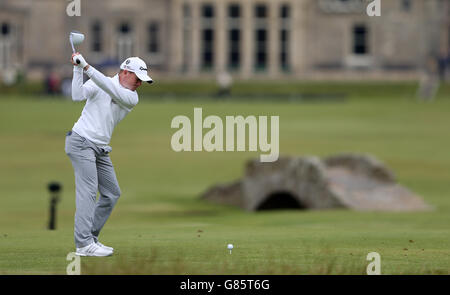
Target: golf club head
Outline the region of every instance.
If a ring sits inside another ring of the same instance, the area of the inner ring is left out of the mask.
[[[84,40],[84,34],[83,34],[80,32],[76,31],[72,31],[69,35],[69,39],[72,49],[73,53],[77,52],[76,51],[74,47],[74,45],[78,45],[82,43]],[[81,62],[77,59],[74,61],[78,64]]]
[[[73,45],[78,45],[80,44],[84,41],[85,37],[81,32],[76,31],[72,31],[71,33],[70,31],[70,37],[72,41]]]

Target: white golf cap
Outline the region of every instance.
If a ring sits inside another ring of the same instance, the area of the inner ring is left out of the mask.
[[[125,70],[132,72],[134,72],[139,79],[146,82],[151,83],[153,82],[152,78],[148,75],[146,63],[141,59],[138,57],[129,57],[121,64],[120,69]]]

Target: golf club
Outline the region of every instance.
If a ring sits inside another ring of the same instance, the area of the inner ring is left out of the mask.
[[[74,45],[78,45],[82,43],[84,40],[84,34],[83,34],[80,32],[76,31],[72,31],[71,33],[70,31],[69,39],[72,49],[73,53],[77,53],[76,52]],[[79,61],[81,60],[77,59],[74,61],[78,64],[81,62]]]

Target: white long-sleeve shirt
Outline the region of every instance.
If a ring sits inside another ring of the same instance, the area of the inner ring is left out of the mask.
[[[90,65],[86,73],[91,78],[83,86],[83,69],[74,65],[72,85],[72,101],[78,101],[87,100],[80,117],[73,127],[72,130],[96,144],[100,146],[105,146],[109,144],[114,128],[132,109],[138,102],[138,95],[136,91],[129,90],[121,85],[117,74],[113,77],[107,77]]]

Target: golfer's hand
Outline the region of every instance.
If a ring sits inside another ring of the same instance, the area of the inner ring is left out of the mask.
[[[71,63],[75,66],[81,67],[81,68],[85,69],[89,66],[88,64],[80,53],[76,52],[78,53],[73,53],[71,59]],[[79,64],[75,61],[78,60],[81,62]]]

